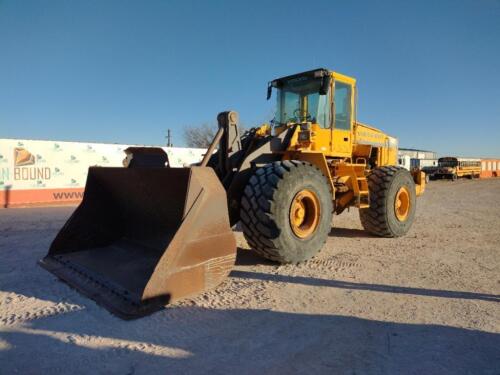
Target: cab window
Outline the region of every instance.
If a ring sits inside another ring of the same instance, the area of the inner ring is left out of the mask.
[[[351,97],[352,93],[351,86],[347,84],[340,82],[336,81],[335,84],[335,128],[345,130],[350,130],[351,124],[350,125],[351,113]]]

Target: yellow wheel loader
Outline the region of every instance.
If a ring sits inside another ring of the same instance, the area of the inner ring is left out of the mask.
[[[324,68],[269,81],[267,92],[268,100],[274,92],[277,100],[276,116],[271,123],[240,134],[237,112],[222,112],[217,117],[219,128],[200,165],[189,168],[171,168],[166,154],[161,148],[128,148],[123,168],[90,167],[83,201],[55,238],[46,257],[39,262],[42,266],[121,317],[132,318],[147,314],[175,301],[215,287],[227,277],[235,261],[236,245],[231,227],[239,221],[249,245],[261,256],[282,263],[297,263],[311,258],[321,250],[331,229],[332,215],[341,213],[348,207],[358,207],[362,226],[375,235],[396,238],[408,232],[414,220],[417,196],[424,192],[426,176],[420,171],[411,172],[396,166],[398,140],[356,120],[356,80]]]

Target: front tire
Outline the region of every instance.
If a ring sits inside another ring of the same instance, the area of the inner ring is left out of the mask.
[[[387,166],[376,168],[369,174],[368,179],[370,202],[370,207],[359,210],[361,222],[364,228],[371,233],[383,237],[399,237],[405,235],[411,227],[414,220],[416,208],[416,193],[415,184],[411,175],[408,171],[403,168],[394,166]]]
[[[318,253],[323,246],[331,229],[331,225],[333,209],[332,198],[328,180],[319,169],[308,163],[294,160],[274,162],[256,170],[255,174],[251,177],[245,189],[241,202],[240,216],[244,235],[249,245],[260,255],[268,259],[282,263],[297,263],[309,259]]]

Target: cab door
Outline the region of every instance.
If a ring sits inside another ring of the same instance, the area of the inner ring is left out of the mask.
[[[353,111],[353,84],[337,79],[334,80],[334,99],[333,132],[333,153],[336,155],[350,157],[352,153],[352,133]]]

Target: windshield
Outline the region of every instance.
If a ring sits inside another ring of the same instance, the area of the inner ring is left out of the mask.
[[[438,162],[438,166],[441,167],[456,167],[458,163],[459,162],[455,159],[450,159],[446,158],[448,159],[439,159]]]
[[[330,125],[330,109],[328,95],[319,95],[319,91],[321,86],[321,79],[314,79],[307,77],[298,77],[283,82],[277,91],[277,104],[275,121],[280,124],[303,122],[311,122],[320,124],[321,127],[328,128]]]

